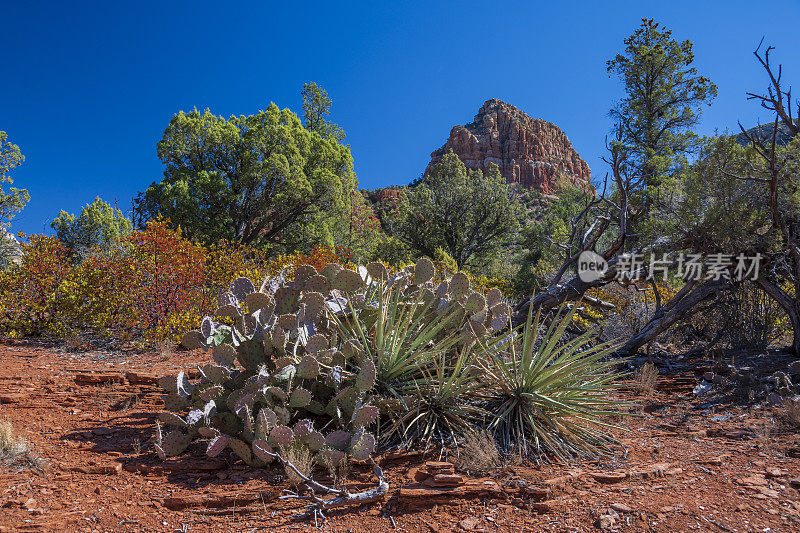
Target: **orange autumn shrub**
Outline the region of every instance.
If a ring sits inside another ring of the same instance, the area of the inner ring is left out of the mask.
[[[67,248],[54,237],[39,235],[30,237],[29,242],[22,244],[22,257],[19,261],[0,271],[0,334],[15,336],[50,334],[61,335],[68,332],[68,326],[63,313],[69,281],[73,278],[72,273],[73,268]]]
[[[54,237],[32,236],[23,247],[23,256],[20,262],[0,272],[0,335],[13,336],[41,335],[73,336],[82,331],[89,331],[120,342],[129,342],[141,347],[165,340],[178,340],[185,331],[196,328],[205,314],[216,309],[217,297],[227,290],[233,280],[242,276],[258,281],[287,269],[289,276],[298,265],[310,265],[321,271],[328,263],[336,263],[348,268],[355,268],[353,254],[346,248],[315,247],[307,254],[297,252],[268,259],[264,251],[225,241],[205,246],[186,240],[179,229],[171,229],[167,220],[152,220],[143,229],[134,231],[112,247],[93,249],[79,261],[70,255],[68,249]],[[474,289],[484,292],[495,286],[506,292],[508,284],[504,281],[469,275]],[[452,274],[444,263],[436,262],[439,275]]]

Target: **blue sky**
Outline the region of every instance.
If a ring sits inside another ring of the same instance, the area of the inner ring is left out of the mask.
[[[598,177],[604,175],[603,143],[610,126],[607,111],[622,89],[605,71],[605,61],[615,54],[643,16],[655,18],[695,43],[696,66],[719,86],[719,98],[704,114],[701,133],[736,128],[737,119],[748,125],[769,116],[754,103],[745,101],[744,91],[764,89],[766,81],[751,53],[762,36],[777,48],[773,60],[783,62],[786,80],[800,86],[800,50],[796,45],[800,1],[778,0],[765,7],[741,1],[599,2],[365,2],[361,3],[263,2],[47,2],[1,0],[0,5],[0,49],[3,53],[3,75],[0,84],[0,126],[22,149],[28,160],[15,172],[16,186],[28,188],[33,200],[12,226],[12,231],[43,232],[62,208],[74,213],[98,195],[128,210],[131,197],[163,175],[155,146],[171,116],[179,110],[208,107],[218,115],[249,114],[273,102],[300,112],[300,86],[311,79],[326,88],[334,101],[333,119],[346,130],[362,188],[408,183],[424,170],[431,152],[443,144],[452,125],[470,122],[484,100],[498,97],[539,118],[554,122],[565,132]]]

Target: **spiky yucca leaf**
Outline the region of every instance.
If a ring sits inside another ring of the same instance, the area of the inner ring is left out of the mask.
[[[383,438],[387,441],[397,438],[405,443],[417,445],[424,444],[427,448],[433,441],[444,446],[453,436],[463,435],[474,429],[477,422],[489,414],[477,404],[484,384],[473,375],[472,354],[469,349],[465,349],[450,363],[444,354],[436,358],[430,367],[422,369],[422,377],[414,381],[414,389],[404,391],[408,410],[399,415],[385,431]]]
[[[349,313],[331,317],[334,330],[343,344],[352,339],[356,340],[363,346],[364,356],[374,363],[377,374],[377,388],[380,393],[401,398],[406,390],[414,389],[416,381],[424,376],[424,372],[438,356],[452,352],[460,339],[452,327],[457,318],[457,313],[448,313],[432,321],[432,302],[426,302],[421,297],[404,295],[400,284],[389,287],[381,281],[375,281],[378,288],[371,293],[377,300],[377,309],[369,310],[376,313],[374,320],[362,320],[361,315],[366,311],[354,309],[350,304]]]
[[[510,335],[479,346],[484,355],[481,359],[490,398],[486,406],[491,415],[490,427],[502,448],[528,454],[551,454],[563,459],[576,455],[606,456],[615,440],[605,431],[613,427],[602,419],[608,415],[620,415],[619,406],[607,395],[614,387],[612,382],[620,376],[612,368],[620,361],[605,358],[616,346],[612,343],[593,344],[594,332],[590,331],[570,340],[565,340],[565,332],[575,313],[575,308],[555,317],[546,332],[541,332],[541,314],[529,312],[526,323]]]

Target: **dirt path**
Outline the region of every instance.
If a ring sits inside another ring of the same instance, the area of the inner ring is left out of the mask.
[[[648,396],[630,394],[639,415],[620,421],[628,430],[619,435],[629,452],[613,463],[512,467],[490,479],[472,479],[457,489],[434,489],[413,481],[414,473],[425,461],[439,457],[404,456],[383,458],[391,489],[388,500],[329,515],[325,531],[597,531],[799,531],[800,523],[800,439],[795,435],[769,435],[770,409],[729,405],[706,405],[691,394],[694,374],[661,379],[660,391]],[[0,420],[9,420],[26,435],[49,465],[43,472],[0,470],[0,531],[315,531],[313,521],[297,518],[301,504],[276,498],[287,484],[279,467],[253,470],[227,455],[220,461],[205,460],[200,442],[179,458],[162,463],[157,460],[151,446],[155,418],[162,400],[153,379],[180,369],[192,369],[201,356],[74,354],[5,342],[0,344]],[[368,468],[356,467],[350,478],[354,487],[367,487],[373,480]]]

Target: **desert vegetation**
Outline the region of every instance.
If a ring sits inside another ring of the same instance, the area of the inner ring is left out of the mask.
[[[307,503],[307,515],[319,525],[332,509],[383,500],[393,483],[379,458],[398,451],[452,458],[416,471],[418,484],[463,486],[461,474],[492,477],[518,464],[604,464],[628,455],[622,439],[626,417],[645,415],[623,391],[634,391],[638,400],[658,395],[662,380],[685,355],[708,354],[715,362],[690,390],[693,397],[737,387],[739,401],[776,407],[775,431],[791,435],[800,428],[799,362],[784,366],[759,381],[750,367],[735,364],[739,354],[779,354],[795,360],[800,354],[800,187],[800,113],[771,47],[760,43],[754,53],[768,88],[746,96],[774,114],[770,124],[704,138],[694,132],[703,111],[717,96],[717,86],[694,65],[693,44],[646,18],[606,66],[625,94],[611,105],[611,136],[606,141],[606,178],[577,185],[563,174],[556,194],[542,194],[506,180],[495,163],[475,170],[450,149],[410,184],[381,191],[360,191],[344,129],[330,121],[332,100],[318,84],[302,85],[302,116],[274,104],[251,115],[220,117],[208,109],[174,114],[156,147],[164,175],[132,199],[130,212],[97,198],[77,215],[63,211],[51,222],[52,234],[11,236],[11,222],[31,198],[26,190],[10,186],[24,153],[0,130],[0,335],[8,342],[51,341],[75,353],[100,349],[133,355],[159,351],[162,359],[179,368],[184,358],[199,357],[199,364],[156,379],[161,394],[150,438],[140,451],[168,464],[186,456],[229,459],[252,470],[281,469],[290,486],[282,496]],[[0,421],[0,465],[12,469],[47,465],[13,425]],[[351,469],[368,465],[370,485],[352,489]],[[715,268],[692,278],[686,258],[715,262]],[[587,254],[602,267],[589,277],[583,267]],[[742,275],[740,257],[757,258],[757,266]]]

